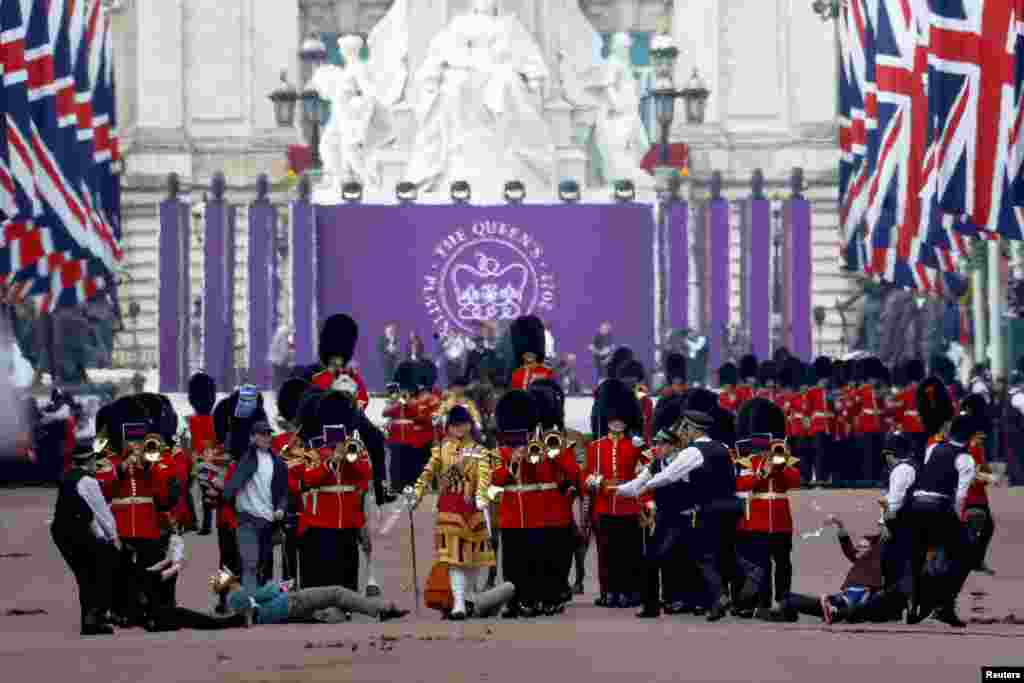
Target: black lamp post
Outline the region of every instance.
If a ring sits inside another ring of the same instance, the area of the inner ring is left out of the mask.
[[[281,85],[273,91],[268,97],[273,102],[276,122],[278,127],[290,129],[294,124],[296,105],[299,95],[296,89],[287,79],[287,70],[282,70],[280,75]]]
[[[319,171],[322,167],[322,162],[319,151],[319,146],[321,114],[321,103],[319,95],[308,83],[299,97],[302,101],[304,121],[311,126],[310,142],[312,149],[312,163],[313,169]],[[300,58],[306,63],[310,65],[313,72],[324,63],[327,53],[324,43],[315,35],[311,35],[303,43],[299,52]]]
[[[839,17],[841,6],[841,0],[814,0],[812,3],[812,10],[821,17],[822,21],[827,21],[835,19]]]
[[[660,135],[661,161],[663,165],[667,165],[669,158],[669,136],[672,123],[674,119],[675,99],[682,94],[675,88],[674,79],[674,71],[679,52],[678,48],[674,45],[670,36],[666,34],[661,34],[654,39],[651,53],[651,57],[655,72],[655,82],[653,92],[655,107],[656,119],[659,125]]]

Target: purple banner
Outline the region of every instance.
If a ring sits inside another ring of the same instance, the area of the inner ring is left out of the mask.
[[[164,200],[160,205],[159,270],[159,391],[164,392],[185,392],[189,374],[189,321],[190,278],[189,274],[190,246],[189,206],[176,198]]]
[[[702,283],[702,310],[709,340],[708,368],[710,377],[717,377],[717,370],[724,361],[726,337],[730,320],[730,255],[729,204],[726,199],[710,201],[703,209],[703,239],[702,249],[705,268],[704,279]]]
[[[290,206],[290,250],[292,265],[292,277],[291,290],[295,340],[295,359],[297,364],[308,365],[317,362],[318,325],[316,311],[316,266],[317,262],[315,257],[316,237],[313,227],[314,207],[307,199],[300,199],[292,202]]]
[[[652,267],[654,220],[649,205],[610,205],[453,206],[449,205],[381,206],[357,205],[317,209],[319,247],[318,290],[320,318],[347,311],[359,321],[362,330],[355,355],[373,386],[383,386],[383,361],[376,348],[386,323],[398,321],[404,352],[411,332],[425,340],[428,355],[440,352],[438,339],[457,336],[476,337],[482,322],[508,323],[520,315],[535,314],[550,324],[557,355],[575,354],[579,379],[584,386],[593,385],[595,370],[589,347],[602,321],[611,322],[613,345],[628,345],[649,369],[653,358],[654,295]]]
[[[248,300],[249,304],[249,380],[261,389],[271,389],[272,373],[269,357],[271,343],[278,321],[277,254],[276,246],[277,210],[267,199],[254,201],[249,208]]]
[[[810,201],[802,199],[795,199],[785,202],[784,210],[783,287],[783,317],[784,343],[794,356],[809,363],[812,358],[812,318],[811,314],[812,292],[812,230]]]
[[[203,309],[204,370],[215,380],[219,391],[232,392],[236,383],[234,357],[234,291],[236,258],[234,237],[236,209],[222,200],[211,200],[206,204],[204,242],[204,266],[205,284]]]
[[[673,329],[684,329],[689,327],[689,279],[689,206],[687,201],[673,202],[669,220],[669,231],[668,238],[670,259],[669,264],[669,271],[664,281],[667,288],[668,312],[669,326]]]
[[[765,199],[749,199],[744,201],[742,231],[743,270],[741,276],[741,288],[743,303],[743,318],[750,343],[751,352],[761,360],[771,357],[771,331],[772,295],[771,254],[772,246],[770,201]]]

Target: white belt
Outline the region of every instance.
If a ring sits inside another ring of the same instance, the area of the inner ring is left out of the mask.
[[[414,424],[414,421],[409,419],[392,419],[390,425],[397,425]]]
[[[537,484],[514,485],[504,487],[504,492],[515,492],[519,493],[557,490],[559,484],[553,483],[539,483]]]
[[[832,416],[832,413],[826,412],[815,412],[812,417],[825,417],[827,418]]]
[[[348,493],[357,491],[357,487],[353,485],[330,485],[326,486],[318,487],[317,491],[328,493]]]
[[[872,409],[866,409],[861,412],[866,415],[879,415],[880,411]]]
[[[916,499],[916,497],[923,497],[938,498],[947,499],[951,497],[947,495],[935,492],[927,491],[915,491],[913,495]]]
[[[906,410],[904,414],[908,416],[919,416],[919,412],[916,410]]]
[[[734,494],[739,498],[743,499],[766,500],[770,500],[785,499],[789,497],[787,493],[774,492],[754,493],[747,491],[741,491]]]
[[[124,498],[118,498],[112,499],[111,504],[114,505],[143,504],[150,503],[154,503],[154,499],[151,497],[128,497]]]

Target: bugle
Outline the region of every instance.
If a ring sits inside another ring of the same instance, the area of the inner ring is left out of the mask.
[[[147,438],[143,445],[143,459],[150,464],[155,464],[161,459],[164,448],[164,444],[163,440],[154,436]]]

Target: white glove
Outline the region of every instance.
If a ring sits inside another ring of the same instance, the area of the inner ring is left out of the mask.
[[[481,512],[485,511],[489,506],[488,502],[485,498],[481,496],[477,496],[475,500],[476,509]]]
[[[276,510],[274,513],[274,519],[275,521],[279,521],[283,520],[284,516],[284,512],[281,510]]]
[[[644,439],[639,436],[633,436],[632,439],[632,445],[637,448],[642,448],[645,443]]]
[[[411,486],[406,486],[403,490],[402,494],[406,505],[409,509],[414,509],[418,502],[416,498],[415,489]]]

